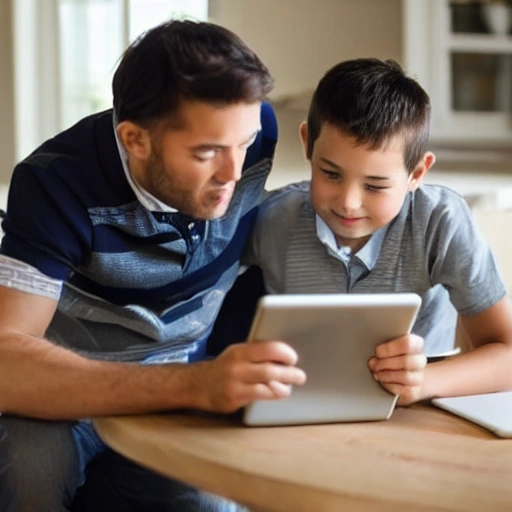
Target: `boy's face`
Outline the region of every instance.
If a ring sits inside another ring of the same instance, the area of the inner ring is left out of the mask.
[[[311,199],[313,208],[334,233],[339,245],[348,246],[355,252],[364,245],[374,231],[386,225],[396,217],[400,210],[408,191],[414,189],[420,184],[428,169],[434,162],[434,155],[428,152],[414,171],[409,176],[403,161],[403,143],[401,137],[395,137],[386,147],[376,150],[371,150],[366,146],[356,145],[355,139],[332,125],[324,123],[319,136],[314,144],[311,160]],[[304,122],[301,126],[301,137],[305,148],[307,139],[307,127]]]
[[[249,104],[243,103],[219,106],[197,101],[183,101],[177,114],[179,122],[151,130],[144,130],[130,122],[120,123],[118,131],[129,153],[130,170],[134,178],[144,189],[163,202],[182,213],[198,219],[206,220],[220,217],[225,214],[230,202],[237,182],[241,176],[241,172],[247,149],[255,139],[260,128],[260,103]],[[130,129],[136,133],[131,136],[134,140],[130,143]]]

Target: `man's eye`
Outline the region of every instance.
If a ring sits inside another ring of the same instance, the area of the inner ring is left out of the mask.
[[[193,155],[194,159],[199,160],[197,161],[203,162],[212,159],[216,155],[217,151],[213,149],[211,150],[210,150],[198,152]]]
[[[243,149],[248,149],[255,141],[257,137],[257,133],[255,136],[251,138],[251,139],[240,146],[242,150]]]

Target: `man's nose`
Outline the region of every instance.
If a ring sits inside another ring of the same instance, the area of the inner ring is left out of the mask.
[[[215,178],[219,183],[224,184],[233,181],[239,181],[241,177],[242,168],[246,152],[238,149],[231,150],[226,150],[222,156],[219,168],[215,174]]]

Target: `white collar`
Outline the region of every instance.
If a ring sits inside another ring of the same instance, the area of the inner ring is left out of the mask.
[[[364,246],[358,250],[356,254],[352,254],[351,248],[347,246],[338,246],[336,239],[334,234],[328,226],[318,214],[315,214],[316,222],[316,230],[319,240],[328,248],[329,252],[342,261],[348,266],[353,256],[357,256],[357,259],[369,270],[373,270],[376,264],[380,254],[383,242],[387,232],[389,224],[384,226],[373,232],[370,238]]]

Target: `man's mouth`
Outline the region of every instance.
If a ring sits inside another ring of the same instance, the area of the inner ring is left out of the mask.
[[[215,189],[211,192],[210,196],[214,202],[221,204],[222,203],[228,202],[230,201],[233,194],[233,187],[225,187],[223,188]]]

